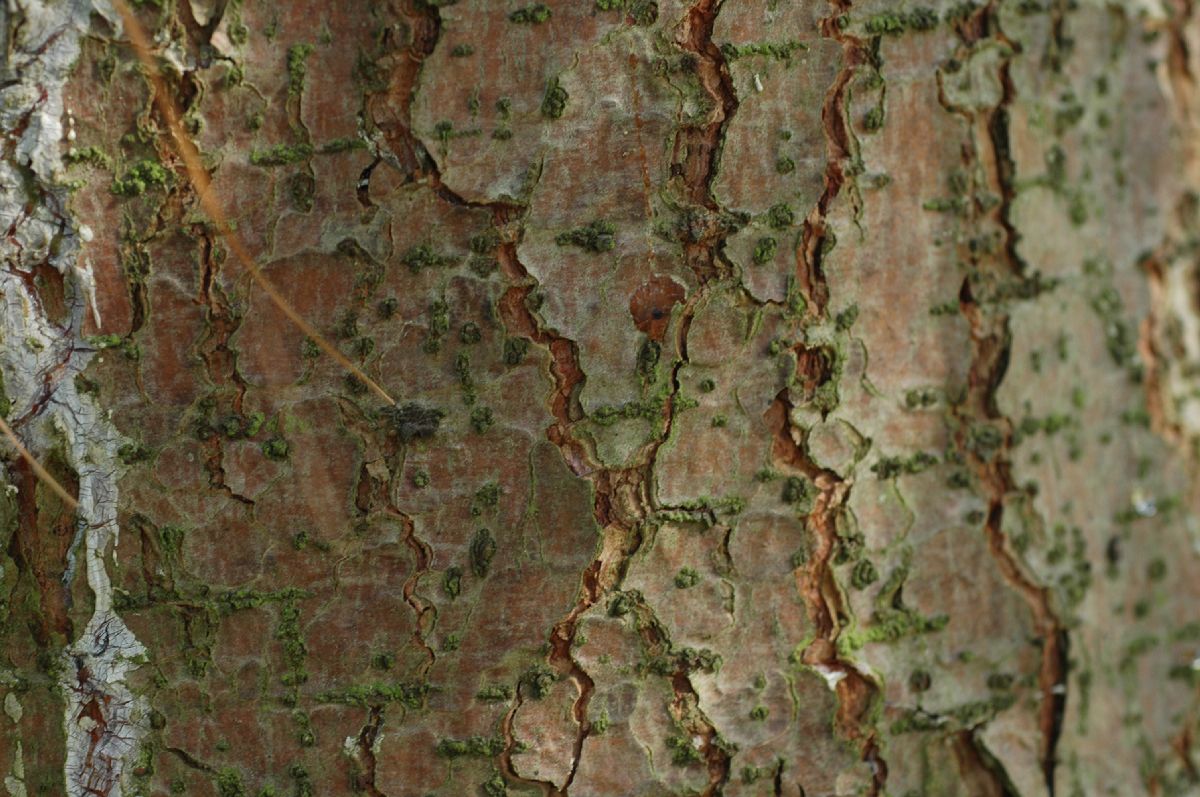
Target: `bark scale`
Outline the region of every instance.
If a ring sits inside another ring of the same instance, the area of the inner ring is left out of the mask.
[[[911,4],[796,0],[393,0],[377,3],[146,0],[135,5],[229,217],[287,300],[400,401],[388,408],[294,328],[228,254],[200,208],[115,14],[104,3],[15,1],[7,8],[0,207],[7,228],[0,277],[0,412],[81,503],[76,515],[11,454],[0,505],[1,771],[9,794],[382,795],[1162,795],[1200,792],[1193,756],[1200,635],[1195,482],[1200,339],[1195,260],[1200,211],[1196,74],[1200,24],[1191,2],[1113,4],[1043,0]]]

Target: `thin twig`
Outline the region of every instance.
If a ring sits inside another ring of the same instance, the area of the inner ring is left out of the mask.
[[[341,365],[389,404],[394,406],[397,402],[380,386],[345,356],[291,307],[273,284],[265,277],[242,241],[229,225],[223,209],[211,190],[211,180],[202,164],[199,152],[182,125],[180,113],[153,58],[145,30],[124,0],[112,0],[113,6],[121,16],[128,36],[152,84],[156,103],[176,144],[176,148],[184,163],[188,177],[204,210],[228,247],[258,285],[291,322]]]
[[[8,424],[0,416],[0,430],[9,441],[16,449],[21,457],[29,464],[37,477],[48,486],[66,503],[71,507],[72,511],[77,511],[79,504],[77,499],[70,495],[66,490],[40,463],[26,448]]]

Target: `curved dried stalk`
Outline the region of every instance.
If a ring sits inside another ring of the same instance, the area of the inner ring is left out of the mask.
[[[395,405],[396,401],[377,383],[352,362],[291,307],[277,289],[264,275],[240,238],[230,227],[223,208],[211,190],[211,181],[203,166],[197,149],[183,127],[179,110],[174,103],[159,69],[153,58],[145,30],[124,0],[112,0],[112,4],[122,18],[126,32],[152,84],[155,102],[169,129],[185,167],[188,178],[196,192],[201,205],[228,247],[254,280],[286,317],[321,349],[390,405]]]
[[[16,449],[21,457],[29,464],[37,477],[48,486],[66,503],[71,507],[72,511],[77,510],[79,503],[40,463],[28,450],[22,443],[8,424],[0,416],[0,430],[9,441]]]

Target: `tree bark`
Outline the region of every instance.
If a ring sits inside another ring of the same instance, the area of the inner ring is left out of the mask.
[[[381,2],[142,0],[130,4],[153,41],[156,83],[109,0],[12,0],[5,12],[0,154],[0,415],[66,494],[6,445],[0,522],[0,776],[9,795],[706,795],[1075,796],[1200,794],[1195,758],[1200,633],[1196,442],[1200,437],[1198,13],[1190,0],[1113,4],[1079,0],[896,3],[800,0],[388,0]],[[161,108],[177,107],[231,230],[206,213]],[[295,324],[230,249],[236,237],[293,309],[354,364],[350,371]]]

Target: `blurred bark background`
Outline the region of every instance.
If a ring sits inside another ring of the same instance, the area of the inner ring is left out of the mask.
[[[201,210],[119,17],[103,0],[10,0],[2,87],[0,413],[80,505],[62,500],[6,445],[0,507],[0,777],[9,796],[78,795],[831,795],[1072,797],[1200,794],[1195,758],[1200,620],[1195,443],[1200,430],[1198,19],[1192,0],[793,1],[789,0],[390,0],[383,2],[144,0],[133,4],[235,230],[291,304],[398,401],[389,407],[296,329],[236,262]]]

